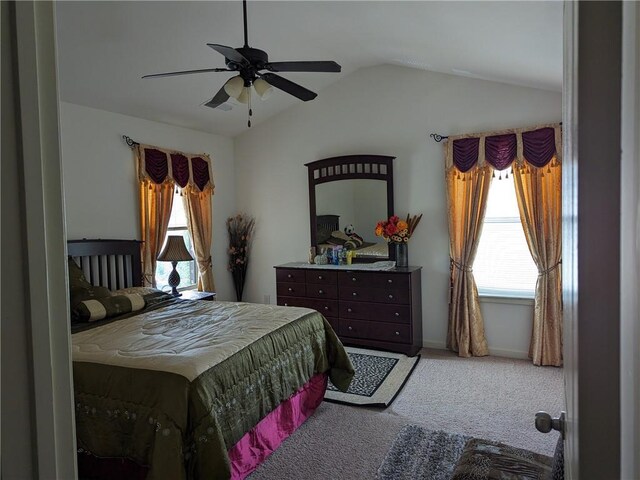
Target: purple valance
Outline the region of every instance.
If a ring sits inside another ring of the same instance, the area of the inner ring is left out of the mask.
[[[559,124],[554,124],[528,129],[513,130],[496,134],[486,134],[468,135],[457,137],[449,137],[447,144],[447,168],[454,166],[461,172],[467,172],[477,165],[483,166],[485,162],[491,165],[495,170],[503,170],[509,167],[514,161],[520,165],[526,162],[533,166],[540,168],[545,166],[555,158],[557,162],[561,162],[561,128]]]
[[[506,169],[512,162],[516,156],[517,146],[516,134],[506,134],[504,135],[499,135],[486,137],[485,142],[485,155],[486,161],[492,165],[495,169],[500,170]],[[454,154],[454,163],[455,161],[455,152]]]
[[[189,163],[188,158],[184,155],[178,153],[170,154],[173,178],[177,185],[183,188],[188,184],[189,180]]]
[[[138,145],[136,149],[139,177],[141,181],[156,184],[162,184],[166,182],[171,182],[181,189],[191,190],[199,192],[213,191],[214,185],[211,174],[210,157],[205,154],[193,155],[179,152],[175,152],[160,148],[146,145]]]
[[[457,168],[462,172],[465,172],[471,169],[475,164],[477,162],[479,149],[479,138],[465,138],[454,142],[453,145],[453,153]]]
[[[553,157],[556,153],[555,133],[553,128],[543,128],[536,130],[522,133],[523,153],[525,159],[530,163],[537,167],[541,167],[547,164]]]

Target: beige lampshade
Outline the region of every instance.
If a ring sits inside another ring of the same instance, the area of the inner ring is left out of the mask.
[[[248,87],[244,87],[238,97],[236,97],[236,98],[239,103],[246,104],[249,102],[250,95],[250,91]]]
[[[236,99],[240,96],[243,91],[244,87],[244,81],[241,76],[237,76],[230,79],[225,83],[224,88],[225,92],[231,97]]]
[[[266,100],[270,96],[273,91],[273,87],[269,83],[262,79],[258,78],[253,82],[253,86],[255,90],[258,95],[262,100]]]
[[[187,249],[182,236],[168,236],[167,241],[164,248],[156,260],[163,261],[191,261],[193,258]]]

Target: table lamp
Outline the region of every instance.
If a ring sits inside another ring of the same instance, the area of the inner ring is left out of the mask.
[[[192,261],[193,258],[187,249],[182,236],[168,236],[166,243],[161,253],[157,258],[158,261],[171,261],[173,268],[168,278],[168,283],[172,288],[171,294],[174,296],[178,296],[182,295],[176,290],[180,283],[180,276],[176,269],[177,262],[182,261]]]

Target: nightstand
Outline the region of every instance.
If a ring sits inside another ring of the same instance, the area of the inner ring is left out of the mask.
[[[216,293],[212,292],[208,292],[193,290],[184,290],[179,298],[189,300],[195,300],[216,301]]]

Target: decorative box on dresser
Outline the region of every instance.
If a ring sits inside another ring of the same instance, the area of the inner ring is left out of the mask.
[[[315,309],[324,315],[344,344],[399,352],[414,356],[422,346],[421,271],[421,267],[396,268],[382,271],[350,269],[346,266],[316,268],[300,262],[276,266],[277,294],[277,305],[305,307]]]

